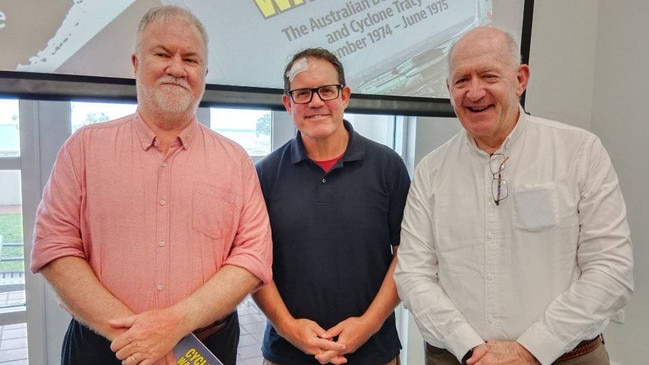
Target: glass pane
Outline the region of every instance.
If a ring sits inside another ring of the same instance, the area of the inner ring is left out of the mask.
[[[71,102],[71,130],[73,132],[83,126],[113,120],[134,113],[137,107],[137,105],[133,103],[109,103],[87,102]]]
[[[25,266],[22,216],[20,171],[14,170],[1,170],[0,175],[0,196],[0,313],[10,311],[24,310],[25,302],[24,281]]]
[[[5,157],[16,157],[20,156],[20,145],[19,122],[19,104],[18,100],[6,99],[0,99],[0,158]]]
[[[271,152],[271,110],[242,109],[211,108],[210,111],[211,129],[230,139],[238,143],[252,156],[264,156]]]
[[[365,137],[374,141],[385,145],[395,150],[395,116],[391,115],[377,115],[355,114],[345,113],[345,119],[348,120],[353,126],[355,131]]]

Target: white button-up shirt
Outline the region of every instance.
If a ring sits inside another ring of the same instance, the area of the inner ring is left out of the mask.
[[[463,131],[424,158],[417,167],[405,209],[395,277],[400,297],[413,314],[425,340],[433,346],[446,348],[460,359],[472,347],[489,340],[518,341],[543,364],[549,364],[562,354],[573,349],[580,341],[593,338],[603,331],[613,313],[627,303],[633,292],[633,257],[624,201],[609,156],[596,136],[587,131],[544,119],[528,116],[522,111],[516,126],[498,151],[489,167],[490,156],[477,148],[475,142]],[[492,187],[499,164],[505,156],[509,157],[505,163],[501,178],[506,182],[507,196],[496,205]]]

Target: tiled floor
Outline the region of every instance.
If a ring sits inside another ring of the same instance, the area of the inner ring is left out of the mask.
[[[0,365],[28,365],[27,354],[27,338],[26,340],[27,333],[25,324],[14,324],[16,325],[0,326]]]
[[[27,335],[26,324],[17,324],[4,326],[0,326],[0,365],[27,365]],[[25,301],[25,295],[23,290],[18,291],[4,291],[0,292],[0,307],[9,307],[18,305],[22,305]]]
[[[263,336],[266,320],[263,314],[256,305],[253,300],[248,297],[239,305],[238,310],[241,329],[238,359],[238,365],[261,365],[262,361],[260,346]],[[27,333],[25,324],[16,324],[18,325],[0,326],[0,365],[28,365],[27,354]],[[0,296],[6,296],[7,298],[0,298],[0,303],[9,298],[8,293],[0,293]]]
[[[266,324],[266,318],[263,313],[249,296],[238,306],[238,312],[241,330],[239,346],[238,365],[262,365],[261,344]]]

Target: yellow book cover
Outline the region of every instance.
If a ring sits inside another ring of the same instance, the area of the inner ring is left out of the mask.
[[[176,360],[176,365],[223,365],[221,361],[192,333],[186,336],[175,346],[173,350]]]

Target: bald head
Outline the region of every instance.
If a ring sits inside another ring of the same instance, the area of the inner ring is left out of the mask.
[[[497,28],[487,26],[483,26],[474,29],[463,35],[451,48],[447,57],[449,75],[451,76],[455,57],[465,57],[468,51],[475,55],[494,52],[499,53],[508,60],[511,67],[517,67],[521,62],[519,47],[515,39],[508,33]]]

